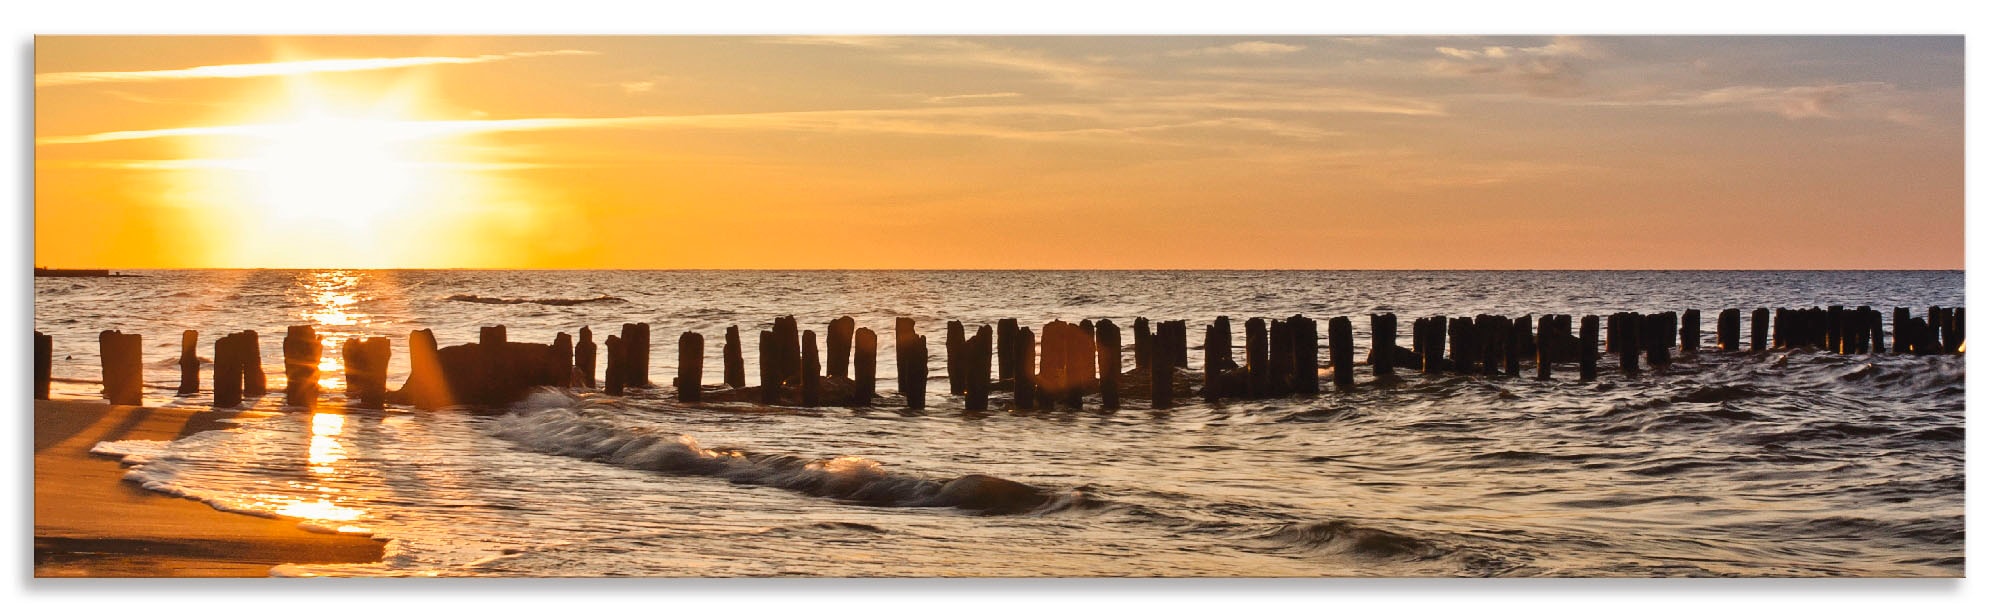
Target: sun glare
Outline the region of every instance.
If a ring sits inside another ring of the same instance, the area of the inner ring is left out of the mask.
[[[268,222],[295,228],[304,224],[332,224],[347,230],[368,230],[385,221],[394,212],[411,208],[421,177],[421,160],[410,158],[415,139],[394,121],[312,116],[285,125],[273,126],[268,138],[245,164],[255,177],[254,198],[269,213]]]

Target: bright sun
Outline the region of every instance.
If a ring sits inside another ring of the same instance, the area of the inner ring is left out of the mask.
[[[377,226],[393,213],[411,208],[422,180],[420,160],[412,158],[415,137],[394,120],[360,119],[317,115],[270,127],[262,146],[245,161],[245,169],[252,173],[255,202],[270,215],[266,222],[295,228],[303,224],[334,224],[344,230],[366,230]]]

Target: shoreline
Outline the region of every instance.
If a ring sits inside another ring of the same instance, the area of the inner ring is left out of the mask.
[[[384,544],[366,536],[307,532],[291,522],[225,512],[201,502],[154,493],[123,479],[124,470],[117,459],[89,453],[98,442],[114,440],[172,440],[203,431],[232,428],[222,419],[259,418],[267,413],[202,411],[178,408],[119,406],[71,400],[43,400],[34,402],[34,577],[266,577],[280,564],[376,563],[382,559]]]

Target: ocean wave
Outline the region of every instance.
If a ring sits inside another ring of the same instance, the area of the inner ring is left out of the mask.
[[[539,452],[664,473],[720,477],[735,483],[777,487],[811,495],[876,506],[927,507],[953,507],[988,514],[1018,514],[1034,511],[1060,498],[1033,486],[977,473],[946,481],[890,473],[874,460],[851,456],[817,459],[723,448],[707,449],[691,436],[666,432],[626,429],[604,417],[623,408],[613,400],[582,397],[559,391],[542,391],[514,405],[514,411],[500,417],[494,424],[494,434]]]
[[[627,302],[625,299],[607,295],[589,298],[498,298],[464,294],[457,294],[446,298],[444,300],[473,303],[504,305],[530,303],[557,306],[569,306],[599,302]]]

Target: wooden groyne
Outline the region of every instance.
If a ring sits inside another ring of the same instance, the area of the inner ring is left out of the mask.
[[[1322,380],[1341,391],[1356,387],[1353,323],[1342,315],[1321,322],[1295,314],[1285,318],[1251,317],[1238,326],[1228,317],[1216,317],[1203,328],[1201,372],[1188,371],[1187,320],[1132,321],[1132,346],[1124,344],[1124,328],[1112,320],[1050,321],[1036,329],[1009,317],[990,325],[945,321],[945,376],[949,396],[961,397],[965,410],[1082,408],[1088,395],[1110,410],[1131,400],[1166,409],[1182,397],[1216,401],[1322,394]],[[1409,321],[1410,346],[1396,342],[1403,329],[1394,312],[1369,313],[1371,340],[1364,356],[1375,384],[1391,384],[1410,376],[1522,377],[1522,361],[1532,361],[1534,379],[1551,382],[1572,365],[1579,382],[1598,379],[1600,354],[1610,354],[1618,371],[1628,376],[1675,369],[1674,353],[1754,354],[1770,350],[1820,350],[1846,354],[1960,354],[1965,350],[1965,308],[1932,307],[1925,310],[1832,307],[1751,309],[1746,350],[1740,308],[1721,309],[1713,318],[1714,343],[1703,343],[1703,311],[1589,314],[1577,320],[1566,314],[1511,317],[1490,314],[1418,317]],[[540,387],[597,388],[597,365],[602,364],[602,392],[615,396],[650,388],[650,324],[626,323],[604,341],[602,362],[590,328],[558,333],[548,344],[509,341],[505,326],[482,326],[477,343],[440,347],[428,328],[409,334],[410,375],[399,389],[388,390],[387,367],[392,351],[389,337],[348,337],[339,346],[348,401],[363,406],[398,404],[427,408],[461,405],[504,405]],[[685,331],[678,338],[673,397],[682,402],[727,401],[803,406],[871,406],[877,401],[877,333],[846,316],[827,322],[825,330],[801,329],[796,317],[785,316],[758,331],[758,384],[746,385],[739,327],[728,326],[722,348],[723,380],[717,385],[703,381],[707,343],[699,332]],[[226,408],[267,393],[256,331],[225,333],[212,344],[214,404]],[[98,337],[105,398],[114,404],[141,404],[143,365],[140,336],[109,329]],[[283,343],[286,405],[313,406],[319,402],[322,339],[313,326],[288,327]],[[895,319],[896,403],[907,409],[925,409],[931,372],[928,341],[910,317]],[[199,392],[199,332],[188,330],[180,342],[180,396]],[[52,337],[35,333],[35,396],[47,398],[54,350]]]

